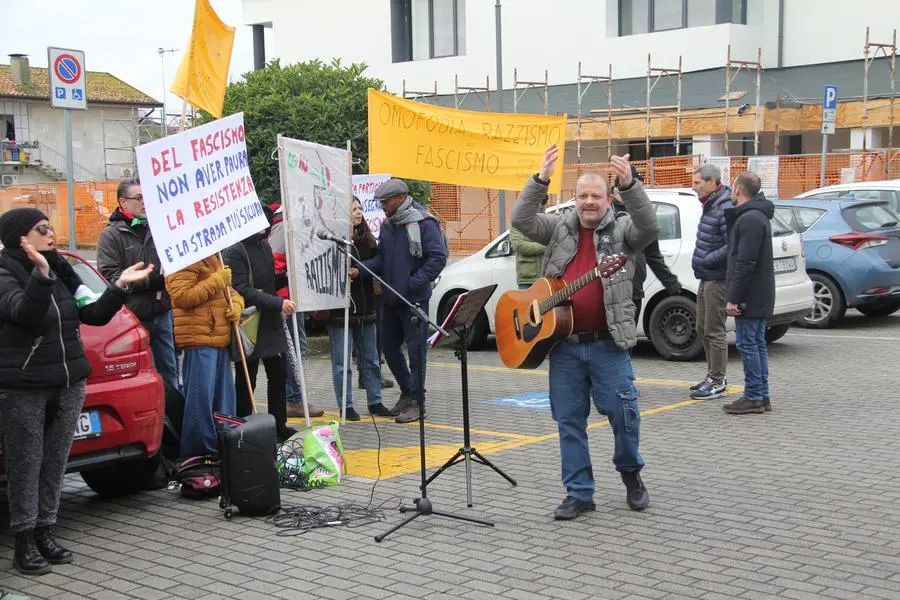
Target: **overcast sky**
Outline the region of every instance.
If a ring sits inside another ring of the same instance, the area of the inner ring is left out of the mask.
[[[163,91],[163,72],[158,48],[174,49],[178,52],[164,54],[166,86],[168,90],[188,43],[193,15],[194,0],[0,0],[0,13],[4,25],[0,40],[0,62],[9,63],[9,53],[27,53],[32,66],[47,67],[47,46],[84,50],[87,71],[104,71],[109,72],[157,100],[161,100]],[[253,67],[252,34],[250,27],[241,26],[241,0],[209,0],[223,22],[237,28],[231,63],[229,81],[236,80]],[[181,99],[167,92],[166,105],[172,111],[181,110]]]

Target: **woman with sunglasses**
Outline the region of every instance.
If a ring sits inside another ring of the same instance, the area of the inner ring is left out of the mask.
[[[80,323],[98,326],[107,324],[121,307],[131,286],[147,278],[154,267],[138,263],[124,270],[114,284],[98,297],[83,285],[70,264],[54,247],[54,233],[47,216],[35,208],[16,208],[0,216],[0,330],[0,431],[6,466],[11,528],[15,534],[14,568],[25,575],[38,575],[50,572],[51,565],[72,562],[72,553],[57,543],[50,532],[56,521],[67,460],[85,395],[85,381],[91,371],[79,334]]]

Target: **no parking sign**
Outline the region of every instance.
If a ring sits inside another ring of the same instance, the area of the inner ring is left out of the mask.
[[[55,108],[87,110],[86,80],[83,51],[48,47],[48,62],[51,106]]]

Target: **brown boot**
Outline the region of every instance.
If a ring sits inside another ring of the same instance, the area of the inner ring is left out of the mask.
[[[396,416],[402,413],[407,408],[413,404],[412,400],[405,394],[401,393],[399,400],[390,410],[391,415]]]
[[[765,412],[765,405],[763,400],[752,400],[742,397],[741,398],[731,403],[723,405],[723,411],[729,414],[759,414]]]
[[[287,404],[287,418],[305,418],[302,403],[294,403],[292,402]],[[323,416],[325,411],[322,408],[312,404],[308,404],[307,407],[311,418]]]
[[[420,414],[419,409],[417,405],[411,403],[407,408],[396,417],[395,420],[398,423],[408,423],[420,420]]]

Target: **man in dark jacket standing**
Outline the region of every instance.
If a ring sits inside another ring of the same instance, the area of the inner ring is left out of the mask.
[[[363,263],[370,269],[384,278],[388,285],[427,313],[433,284],[445,266],[448,258],[448,248],[438,220],[410,197],[407,185],[399,179],[393,178],[377,187],[373,197],[380,202],[387,217],[380,230],[376,255]],[[398,423],[412,422],[425,417],[419,413],[419,400],[424,404],[427,323],[422,323],[410,309],[388,289],[383,291],[382,330],[382,342],[385,358],[401,390],[399,402],[391,410]],[[408,366],[401,347],[405,341],[409,358]]]
[[[167,384],[173,388],[182,391],[175,350],[173,324],[170,298],[165,285],[165,278],[160,268],[161,264],[147,220],[140,183],[136,180],[128,180],[119,184],[117,189],[118,207],[110,217],[109,223],[101,233],[98,243],[97,256],[97,266],[103,276],[110,282],[115,282],[128,266],[141,262],[155,266],[149,277],[135,287],[126,301],[126,305],[139,319],[149,334],[155,367]]]
[[[707,399],[717,398],[725,395],[727,389],[726,372],[728,353],[726,334],[726,320],[725,301],[728,243],[727,227],[724,210],[731,207],[731,190],[721,182],[721,172],[714,164],[704,164],[694,170],[692,186],[704,207],[698,228],[692,263],[694,275],[700,282],[697,300],[697,335],[701,338],[707,361],[707,375],[690,388],[692,398]]]
[[[729,249],[727,267],[727,313],[735,318],[737,346],[741,354],[745,380],[744,397],[723,406],[725,412],[731,414],[762,413],[770,409],[769,401],[767,348],[765,336],[767,323],[773,312],[775,291],[771,223],[775,205],[760,191],[761,185],[759,177],[750,171],[740,174],[735,181],[733,195],[735,207],[726,211],[729,234]]]
[[[665,261],[660,248],[658,239],[655,239],[641,251],[635,253],[635,261],[633,279],[633,290],[632,299],[635,307],[634,314],[635,324],[640,328],[640,314],[644,296],[644,287],[648,267],[661,283],[668,294],[673,295],[680,294],[682,287],[676,275],[672,273]],[[619,190],[620,184],[617,177],[612,193],[615,199],[613,205],[617,215],[621,213],[627,213],[627,209],[621,198]],[[632,177],[643,184],[644,180],[635,167],[631,165]]]

